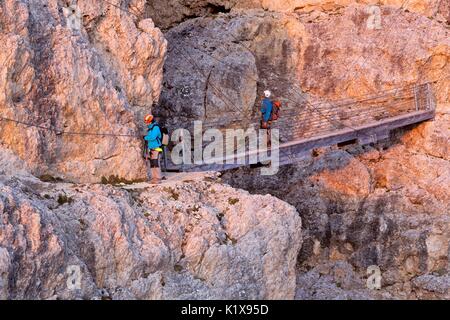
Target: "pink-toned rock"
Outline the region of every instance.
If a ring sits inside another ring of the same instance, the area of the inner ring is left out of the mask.
[[[126,190],[116,187],[96,185],[87,186],[63,184],[55,185],[43,183],[35,179],[20,180],[0,175],[0,298],[5,299],[98,299],[102,297],[117,299],[293,299],[295,294],[296,262],[301,243],[301,221],[295,208],[271,196],[255,196],[219,183],[199,180],[185,182],[171,182],[161,186]]]
[[[151,21],[99,1],[77,1],[83,17],[80,30],[72,29],[68,23],[68,16],[62,13],[62,3],[55,0],[47,1],[29,1],[7,0],[2,2],[0,20],[2,27],[0,39],[5,48],[0,54],[0,116],[55,130],[48,131],[4,120],[0,122],[0,140],[4,147],[11,149],[25,161],[35,174],[47,173],[76,181],[98,182],[104,176],[116,175],[130,180],[146,178],[146,171],[141,154],[140,124],[143,113],[151,111],[151,107],[159,98],[162,79],[162,71],[167,45],[162,33],[152,25]],[[129,135],[125,137],[86,135],[58,134],[62,132],[99,133]],[[143,9],[145,0],[133,1],[134,7]]]
[[[356,159],[350,156],[347,163],[341,168],[330,170],[326,170],[311,177],[311,180],[320,183],[325,190],[329,190],[338,193],[343,196],[352,196],[363,197],[369,195],[371,184],[371,179],[370,174],[366,166]]]
[[[379,11],[376,7],[386,6],[399,11],[409,11],[423,15],[434,20],[449,24],[450,22],[450,5],[447,1],[435,0],[412,0],[408,1],[400,0],[361,0],[357,1],[351,0],[192,0],[188,1],[184,0],[154,0],[149,3],[147,11],[158,26],[167,29],[194,17],[213,16],[218,13],[237,12],[241,12],[251,9],[288,13],[299,13],[297,14],[311,13],[318,17],[324,12],[329,13],[335,13],[346,6],[350,6],[356,3],[365,6],[368,13],[375,14]]]

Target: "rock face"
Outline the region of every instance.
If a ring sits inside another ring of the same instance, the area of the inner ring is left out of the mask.
[[[368,6],[386,6],[397,9],[401,8],[410,11],[418,13],[445,23],[450,24],[450,5],[447,1],[435,0],[413,0],[409,1],[397,0],[381,0],[377,1],[369,0],[362,0],[358,1],[350,0],[238,0],[159,0],[148,1],[147,12],[159,27],[166,29],[173,27],[186,20],[196,17],[211,16],[218,13],[237,12],[242,12],[249,9],[255,9],[287,13],[309,13],[313,12],[317,13],[337,10],[355,3],[364,4]],[[369,9],[370,13],[375,9]]]
[[[281,14],[255,12],[247,14],[220,15],[216,18],[201,18],[185,22],[166,33],[170,45],[166,68],[164,86],[158,111],[161,115],[174,120],[177,124],[187,121],[178,121],[179,118],[190,120],[196,119],[205,121],[207,126],[222,125],[230,125],[234,121],[252,122],[256,114],[255,104],[260,102],[259,97],[265,89],[269,87],[278,94],[289,91],[289,86],[298,80],[297,63],[302,51],[300,43],[304,29],[295,19]]]
[[[199,179],[169,183],[163,186],[136,190],[126,190],[112,186],[90,185],[47,184],[33,179],[20,179],[1,176],[0,189],[0,299],[98,299],[102,298],[123,299],[292,299],[295,294],[297,252],[301,245],[301,221],[295,208],[271,196],[255,196],[208,179]]]
[[[166,42],[162,34],[153,24],[151,20],[138,15],[133,15],[101,1],[77,1],[79,10],[74,13],[63,9],[65,4],[60,1],[33,1],[5,0],[0,5],[0,39],[5,49],[0,54],[0,115],[4,117],[51,129],[45,130],[4,120],[0,121],[0,143],[20,156],[28,164],[35,174],[49,173],[76,181],[98,182],[102,176],[118,175],[130,180],[146,177],[145,167],[141,155],[141,139],[133,136],[140,134],[138,122],[144,112],[148,112],[159,97],[162,79],[162,69],[166,51]],[[138,12],[144,10],[145,1],[133,1],[133,8]],[[119,137],[110,136],[109,133],[124,135]],[[122,9],[129,1],[121,1]],[[72,133],[93,133],[86,136]]]
[[[246,1],[239,1],[234,8],[240,9],[251,8],[259,8],[272,11],[291,12],[298,12],[296,13],[318,11],[320,12],[336,10],[336,9],[356,3],[377,6],[387,6],[395,8],[400,8],[445,21],[450,22],[448,14],[449,12],[449,4],[444,1],[436,0],[413,0],[409,1],[399,0],[380,0],[376,1],[372,0],[361,0],[357,1],[351,0],[250,0]]]
[[[364,147],[328,148],[315,151],[313,156],[298,164],[282,168],[276,177],[260,177],[250,169],[242,169],[226,174],[225,178],[234,186],[263,194],[270,193],[295,206],[303,218],[304,243],[299,256],[298,298],[332,297],[334,292],[339,298],[448,298],[450,220],[450,167],[448,101],[450,86],[450,39],[446,20],[437,17],[448,13],[448,2],[411,2],[407,12],[399,9],[399,2],[392,1],[380,7],[381,20],[380,29],[369,22],[371,14],[367,6],[335,1],[298,1],[304,3],[294,10],[274,7],[270,10],[287,12],[267,12],[259,10],[237,11],[187,21],[170,29],[166,34],[170,44],[160,113],[171,118],[175,125],[198,118],[216,125],[218,120],[229,125],[237,118],[241,127],[253,122],[258,115],[259,97],[264,89],[270,88],[289,110],[304,108],[304,98],[312,103],[364,95],[432,79],[437,102],[436,118],[432,121],[394,133],[387,142]],[[382,292],[366,292],[367,267],[378,265],[382,274]],[[350,270],[352,274],[344,286],[336,275]],[[232,89],[239,86],[239,95]],[[291,5],[295,2],[276,2]]]
[[[158,26],[164,29],[167,29],[186,20],[196,17],[200,17],[208,15],[213,15],[222,12],[228,12],[237,4],[242,1],[238,0],[162,0],[157,0],[155,1],[147,1],[146,12]]]
[[[450,184],[450,173],[448,160],[437,158],[430,155],[412,153],[397,141],[392,145],[340,150],[326,150],[323,155],[307,159],[297,165],[282,167],[277,176],[269,179],[256,176],[249,171],[240,170],[227,178],[234,187],[242,187],[256,193],[270,193],[295,206],[302,217],[304,241],[298,260],[301,273],[326,262],[348,262],[360,279],[366,279],[366,269],[373,264],[379,266],[382,273],[382,288],[390,293],[386,297],[407,298],[418,298],[432,295],[443,298],[449,292],[423,292],[413,287],[415,279],[424,275],[437,276],[448,275],[450,227],[450,201],[448,191]],[[328,277],[332,269],[320,267],[318,273]],[[366,288],[364,280],[362,287],[348,287],[349,290]],[[281,190],[277,189],[279,185],[287,186]],[[320,297],[311,294],[310,298]]]
[[[0,39],[7,49],[0,52],[0,115],[55,130],[46,130],[0,120],[0,298],[83,298],[194,299],[201,298],[262,299],[449,298],[450,182],[449,120],[450,72],[449,1],[419,1],[324,1],[218,0],[120,1],[116,7],[101,1],[78,1],[80,13],[61,10],[61,1],[4,0],[0,6]],[[253,195],[209,180],[179,182],[138,191],[102,185],[47,184],[29,177],[28,168],[36,175],[47,173],[78,181],[95,182],[112,174],[131,180],[146,177],[140,142],[138,120],[161,98],[156,110],[172,128],[189,125],[192,120],[205,120],[207,126],[248,126],[258,119],[259,96],[269,87],[287,110],[305,110],[304,99],[312,103],[367,94],[432,79],[437,102],[436,120],[395,132],[388,141],[374,145],[319,149],[298,164],[281,168],[277,176],[261,177],[248,168],[226,173],[224,179],[234,186],[262,195]],[[380,267],[382,291],[367,290],[367,271],[370,266]],[[72,132],[117,133],[125,136],[72,135]],[[166,30],[169,48],[160,32],[149,17]],[[79,31],[71,17],[82,17]],[[168,55],[162,80],[166,49]],[[379,11],[368,5],[380,4]]]
[[[164,86],[158,113],[178,126],[194,119],[205,121],[208,126],[229,125],[237,120],[240,125],[258,122],[260,98],[265,89],[271,89],[276,98],[284,102],[284,110],[289,113],[305,111],[305,100],[313,104],[326,100],[356,97],[398,87],[437,79],[448,72],[449,41],[448,32],[444,25],[417,14],[400,11],[392,7],[382,7],[380,13],[382,18],[380,30],[374,30],[368,24],[367,6],[352,5],[331,11],[296,14],[258,11],[239,12],[189,20],[169,30],[166,35],[170,45],[166,66]],[[441,81],[435,89],[441,102],[445,100],[446,81]],[[280,128],[282,136],[285,128]]]

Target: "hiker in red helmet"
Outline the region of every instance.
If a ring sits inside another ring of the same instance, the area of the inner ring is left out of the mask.
[[[159,163],[160,158],[160,154],[163,152],[162,145],[163,134],[159,125],[155,120],[153,115],[149,114],[144,117],[144,121],[148,128],[148,132],[144,139],[148,145],[148,150],[150,150],[150,159],[151,173],[152,177],[151,182],[153,184],[160,184],[162,179],[161,169]]]

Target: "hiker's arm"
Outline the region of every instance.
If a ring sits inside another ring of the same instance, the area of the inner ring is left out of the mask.
[[[157,140],[157,138],[160,134],[160,129],[158,127],[154,127],[148,134],[145,139],[148,141],[153,141]]]
[[[156,137],[154,133],[157,130],[153,129],[151,130],[147,133],[147,134],[144,139],[147,141],[152,141],[156,140]]]

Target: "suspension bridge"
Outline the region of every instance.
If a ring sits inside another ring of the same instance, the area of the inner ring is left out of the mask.
[[[313,150],[318,148],[336,145],[358,144],[363,145],[374,143],[389,138],[391,131],[397,129],[420,123],[434,118],[436,105],[432,89],[431,83],[425,83],[420,85],[407,86],[371,95],[359,100],[348,99],[337,103],[325,103],[315,106],[305,104],[303,108],[289,108],[283,109],[281,118],[273,124],[272,129],[278,129],[282,142],[276,147],[279,154],[279,164],[283,165],[295,163],[309,154]],[[196,164],[193,158],[178,167],[169,161],[167,169],[177,171],[220,171],[257,164],[254,160],[274,151],[271,147],[257,150],[249,150],[229,156],[220,156],[211,160],[206,164]],[[244,120],[240,119],[228,124],[228,128],[238,128]],[[249,127],[259,128],[259,118],[254,118]],[[232,141],[224,141],[235,145],[234,136]]]

